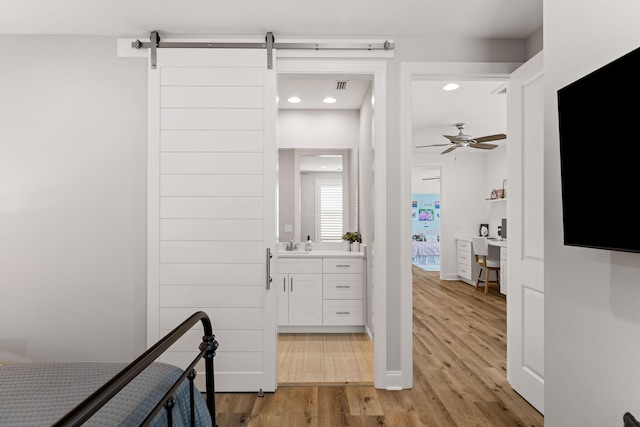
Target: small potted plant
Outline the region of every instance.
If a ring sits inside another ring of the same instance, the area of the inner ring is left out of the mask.
[[[359,252],[360,250],[360,244],[362,240],[361,235],[357,230],[353,232],[347,232],[342,236],[343,244],[343,250],[350,251],[348,250]]]
[[[351,249],[351,244],[350,240],[352,232],[347,232],[342,236],[343,246],[343,251],[350,251]]]

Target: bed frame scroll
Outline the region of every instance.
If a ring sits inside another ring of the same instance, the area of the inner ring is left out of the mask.
[[[171,412],[174,402],[173,395],[186,377],[190,383],[191,426],[195,424],[194,401],[194,391],[195,367],[202,357],[205,362],[205,379],[206,403],[212,422],[212,426],[217,427],[214,395],[215,391],[214,378],[214,367],[213,360],[218,344],[213,333],[210,319],[205,312],[199,311],[192,315],[126,367],[54,424],[54,427],[63,427],[80,426],[108,402],[112,398],[197,323],[201,320],[204,331],[203,341],[199,346],[200,352],[190,364],[140,425],[146,427],[164,407],[167,415],[168,425],[172,427],[172,417]]]

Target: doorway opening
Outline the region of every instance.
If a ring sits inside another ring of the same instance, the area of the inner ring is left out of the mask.
[[[411,212],[412,224],[411,236],[412,246],[412,264],[425,271],[440,271],[440,235],[441,205],[440,192],[441,174],[440,167],[425,166],[412,168]]]
[[[414,63],[403,63],[401,77],[403,116],[403,160],[408,167],[403,177],[404,199],[403,230],[410,234],[411,184],[412,167],[439,165],[442,179],[440,196],[441,200],[442,220],[440,224],[440,280],[460,280],[456,249],[458,236],[472,236],[477,234],[478,226],[486,217],[489,204],[485,204],[485,175],[489,169],[482,159],[482,151],[471,147],[460,146],[451,150],[450,139],[445,135],[457,135],[455,124],[461,122],[469,123],[468,133],[475,135],[489,135],[501,131],[493,127],[488,131],[478,128],[470,129],[472,120],[460,116],[465,103],[460,104],[454,115],[445,112],[446,103],[453,100],[445,98],[444,84],[453,81],[461,83],[476,81],[494,84],[496,89],[508,79],[514,68],[513,64],[482,64],[452,63],[446,64]],[[408,307],[413,299],[411,252],[411,244],[408,240],[402,247],[404,264],[402,282],[402,300]],[[403,370],[409,370],[412,365],[412,317],[410,312],[403,314],[402,324]],[[482,124],[481,116],[489,110],[481,105],[467,112]],[[432,86],[440,91],[421,95],[417,91],[422,86]],[[420,119],[425,117],[441,121],[436,128]],[[506,122],[506,103],[502,119]],[[428,146],[422,149],[416,146]],[[473,208],[468,207],[473,202]]]
[[[282,72],[283,65],[279,64],[278,84],[279,102],[278,135],[279,166],[278,211],[278,240],[280,245],[292,242],[304,243],[307,238],[312,242],[307,258],[323,258],[320,254],[327,251],[341,251],[343,246],[341,236],[348,231],[359,231],[362,237],[365,256],[361,275],[361,296],[349,296],[351,304],[358,300],[362,310],[361,321],[338,324],[321,312],[319,317],[305,324],[297,324],[295,320],[284,315],[287,309],[292,314],[291,299],[279,298],[278,369],[278,385],[337,384],[374,385],[373,296],[372,287],[373,277],[369,251],[373,243],[369,240],[373,234],[373,178],[370,163],[373,159],[373,74],[356,74],[328,72]],[[317,205],[322,195],[318,190],[329,180],[340,183],[340,200],[332,200],[341,204],[339,225],[327,219],[324,223],[340,230],[323,229],[323,222],[316,214],[332,215],[330,210]],[[321,102],[330,94],[336,102],[327,104]],[[322,295],[321,307],[333,301]],[[294,103],[288,103],[289,95],[297,95]]]

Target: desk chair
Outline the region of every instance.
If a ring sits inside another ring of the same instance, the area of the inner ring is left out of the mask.
[[[478,265],[478,276],[476,282],[476,291],[479,287],[480,282],[484,282],[484,293],[488,295],[488,289],[490,284],[500,286],[499,281],[500,263],[499,259],[489,258],[488,242],[486,237],[473,237],[473,251],[475,255],[476,264]],[[495,271],[495,280],[490,280],[490,273]],[[482,277],[484,271],[484,279]]]

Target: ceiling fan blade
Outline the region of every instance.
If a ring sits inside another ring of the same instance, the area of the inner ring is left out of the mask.
[[[459,147],[456,145],[455,145],[451,147],[441,153],[442,154],[446,154],[454,150]]]
[[[415,148],[433,147],[438,146],[448,146],[451,144],[449,143],[445,143],[441,144],[436,144],[426,145],[416,146]]]
[[[494,144],[480,143],[476,143],[474,144],[470,144],[469,147],[483,149],[493,149],[499,146]]]
[[[449,135],[443,135],[444,137],[448,139],[452,142],[457,142],[458,138],[458,135],[453,136]]]
[[[498,140],[505,139],[507,135],[503,134],[497,134],[493,135],[490,135],[477,138],[473,139],[477,142],[484,142]]]

